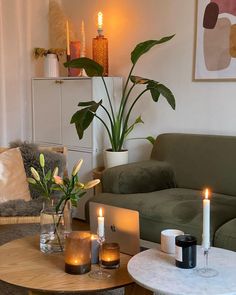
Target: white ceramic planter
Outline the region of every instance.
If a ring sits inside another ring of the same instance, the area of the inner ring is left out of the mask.
[[[129,163],[128,162],[128,150],[120,151],[121,152],[116,152],[108,150],[105,150],[104,153],[104,164],[105,168],[110,168],[112,167],[121,165]]]
[[[44,63],[44,76],[47,77],[59,77],[59,63],[56,54],[48,54],[45,56]]]

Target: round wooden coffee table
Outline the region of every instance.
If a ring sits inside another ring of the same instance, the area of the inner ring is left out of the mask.
[[[39,251],[39,237],[32,236],[12,241],[0,247],[0,280],[4,281],[10,284],[23,287],[29,290],[29,294],[46,294],[52,292],[81,293],[114,289],[121,287],[125,287],[125,294],[146,294],[146,290],[142,290],[138,286],[134,284],[127,271],[127,264],[131,256],[121,254],[121,265],[119,269],[113,270],[108,270],[111,274],[110,278],[103,280],[98,280],[90,278],[88,274],[80,275],[71,275],[64,272],[64,255],[61,253],[49,254],[45,254]],[[93,265],[92,270],[97,268],[97,265]],[[138,293],[134,290],[139,289]]]

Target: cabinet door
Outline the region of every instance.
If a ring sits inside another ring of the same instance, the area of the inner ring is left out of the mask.
[[[83,139],[79,140],[76,130],[75,125],[70,123],[71,118],[74,113],[78,110],[78,103],[81,101],[87,101],[92,100],[92,92],[91,79],[81,79],[77,80],[64,80],[62,86],[62,140],[63,144],[73,148],[92,148],[92,125],[85,131]]]
[[[33,80],[32,84],[33,98],[33,140],[37,142],[42,142],[56,144],[61,144],[62,140],[61,139],[61,94],[60,85],[57,80]]]
[[[68,165],[68,171],[70,175],[71,173],[74,165],[78,160],[83,159],[83,163],[80,170],[78,174],[79,178],[79,180],[83,183],[88,182],[86,181],[92,180],[92,153],[83,152],[77,151],[73,151],[69,150],[68,153],[68,157],[67,161]],[[75,217],[81,219],[85,219],[85,205],[88,200],[93,196],[93,189],[89,189],[86,194],[79,200],[77,208],[73,208],[73,217]]]

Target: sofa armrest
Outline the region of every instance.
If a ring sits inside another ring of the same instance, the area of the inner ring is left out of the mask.
[[[176,187],[174,173],[171,167],[168,163],[154,160],[149,160],[147,161],[137,162],[118,166],[107,169],[102,173],[102,184],[103,192],[122,194],[144,193],[159,190]]]

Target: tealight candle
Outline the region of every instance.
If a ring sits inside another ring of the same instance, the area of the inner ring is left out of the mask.
[[[89,272],[91,269],[91,236],[89,232],[83,232],[75,231],[70,233],[66,239],[65,248],[65,272],[69,273],[70,274],[83,274]]]
[[[120,251],[119,244],[117,243],[104,243],[103,245],[102,243],[101,254],[101,266],[104,268],[118,268],[120,264]]]

